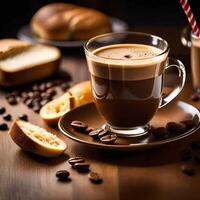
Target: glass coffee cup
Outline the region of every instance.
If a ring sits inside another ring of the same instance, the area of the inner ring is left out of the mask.
[[[147,133],[149,129],[149,123],[159,108],[160,108],[167,104],[179,94],[183,87],[185,82],[185,69],[183,65],[179,60],[168,58],[169,48],[168,43],[162,38],[152,35],[143,33],[131,32],[127,32],[123,33],[111,33],[98,36],[91,39],[86,43],[84,47],[89,70],[91,77],[91,83],[94,102],[99,112],[107,122],[103,127],[106,128],[120,136],[125,137],[134,137],[143,135]],[[167,69],[171,68],[176,66],[178,74],[177,86],[167,96],[163,97],[162,93],[163,85],[163,78]]]

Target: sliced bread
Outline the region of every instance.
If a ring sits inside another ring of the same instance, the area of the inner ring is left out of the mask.
[[[32,45],[18,40],[12,39],[5,39],[0,41],[0,85],[7,86],[13,86],[18,85],[29,82],[35,80],[41,79],[50,75],[57,70],[59,66],[60,56],[60,52],[57,48],[43,45]]]

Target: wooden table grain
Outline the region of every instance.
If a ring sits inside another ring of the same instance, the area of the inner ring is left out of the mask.
[[[38,114],[36,114],[22,104],[15,106],[8,105],[4,97],[4,93],[1,89],[0,96],[0,106],[6,106],[9,114],[10,112],[15,119],[19,114],[26,113],[29,115],[30,121],[46,128],[61,137],[68,144],[68,148],[64,154],[58,158],[54,159],[46,159],[23,151],[16,145],[12,141],[7,132],[0,131],[0,200],[130,200],[134,199],[141,200],[165,200],[174,199],[189,200],[200,200],[200,194],[199,186],[200,180],[200,166],[197,166],[197,173],[195,177],[190,177],[183,174],[180,169],[181,165],[180,156],[181,152],[192,140],[200,138],[199,131],[192,136],[178,142],[164,146],[158,149],[149,150],[144,152],[112,152],[105,150],[99,150],[94,148],[90,148],[66,138],[57,130],[47,126],[40,118]],[[61,70],[67,72],[72,76],[72,84],[89,78],[89,76],[82,48],[81,50],[63,50],[63,58],[61,66]],[[103,178],[103,183],[98,185],[91,183],[88,179],[86,174],[79,174],[68,165],[66,161],[70,157],[76,155],[83,156],[91,165],[91,169],[100,173]],[[200,109],[200,102],[193,102],[188,98],[193,91],[189,77],[189,81],[186,84],[183,91],[178,98],[192,104]],[[55,176],[56,171],[62,169],[66,169],[70,171],[72,180],[66,183],[58,182]],[[0,122],[4,121],[0,115]],[[185,54],[187,58],[190,54]],[[178,36],[177,30],[174,29]],[[157,29],[152,32],[155,33]]]

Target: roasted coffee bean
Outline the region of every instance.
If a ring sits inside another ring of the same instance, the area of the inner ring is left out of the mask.
[[[33,106],[40,106],[41,100],[41,98],[37,97],[39,98],[34,98],[32,101]]]
[[[47,82],[46,85],[47,90],[48,89],[53,87],[55,85],[51,82]]]
[[[64,181],[65,181],[69,179],[70,173],[66,170],[60,170],[56,172],[56,177],[59,179],[57,180]]]
[[[88,172],[90,167],[91,166],[87,163],[76,163],[75,165],[74,163],[74,168],[79,172]]]
[[[0,107],[0,114],[4,114],[6,112],[6,108],[1,106]]]
[[[73,166],[77,163],[84,163],[85,161],[85,159],[81,157],[77,157],[79,156],[75,157],[72,157],[68,159],[68,163]]]
[[[186,130],[189,130],[193,128],[194,126],[195,128],[195,124],[194,120],[183,120],[185,121],[181,121],[180,123],[185,124],[186,128]]]
[[[41,101],[40,104],[42,106],[46,105],[49,101],[50,103],[50,99],[45,99]]]
[[[33,98],[34,96],[34,92],[28,92],[28,96],[29,98]]]
[[[66,92],[65,91],[71,86],[67,83],[65,82],[61,84],[61,87],[62,91]]]
[[[54,79],[53,84],[54,86],[58,86],[61,85],[61,84],[63,81],[59,79],[55,80]]]
[[[1,123],[0,125],[0,129],[1,131],[5,131],[8,130],[8,125],[5,123]]]
[[[181,159],[183,161],[187,161],[192,160],[193,157],[191,149],[186,149],[182,152]]]
[[[20,92],[16,90],[16,91],[11,92],[10,95],[14,97],[18,97],[20,93],[18,93]]]
[[[29,99],[25,101],[25,103],[29,108],[33,108],[33,100],[31,99]]]
[[[11,121],[12,120],[12,116],[9,114],[4,114],[3,117],[3,119],[7,121]]]
[[[89,126],[86,130],[85,132],[89,134],[90,132],[95,130],[95,128]]]
[[[16,105],[17,103],[17,102],[16,98],[12,97],[9,97],[11,98],[7,98],[9,99],[7,100],[10,105]]]
[[[23,114],[18,117],[18,118],[24,121],[28,121],[28,116],[25,114]]]
[[[100,138],[100,141],[105,144],[112,144],[116,141],[117,137],[117,135],[113,133],[111,133],[109,134],[104,136]]]
[[[199,101],[199,97],[197,93],[193,93],[190,97],[192,101]]]
[[[45,83],[43,83],[39,86],[39,90],[42,92],[46,90],[46,86]]]
[[[27,98],[28,97],[28,93],[24,91],[21,93],[21,97],[23,98]]]
[[[38,91],[34,91],[33,93],[33,97],[36,98],[40,97],[40,92]]]
[[[175,135],[178,134],[183,133],[186,129],[186,125],[182,123],[170,122],[168,122],[166,126],[166,128],[170,133],[171,134]]]
[[[102,129],[103,128],[99,128],[94,130],[90,132],[89,131],[89,136],[90,136],[95,140],[99,140],[99,134]]]
[[[103,180],[100,175],[96,172],[90,172],[88,175],[89,180],[94,183],[102,183]]]
[[[151,130],[151,134],[152,134],[154,138],[158,139],[162,139],[168,137],[169,133],[167,129],[164,127],[157,127],[159,128],[155,128]]]
[[[36,84],[32,86],[32,90],[35,91],[39,91],[40,90],[39,85]]]
[[[85,130],[86,130],[88,126],[83,122],[76,120],[74,121],[72,121],[70,125],[74,128],[74,130],[81,132],[85,132]]]
[[[34,105],[36,106],[32,106],[34,107],[32,108],[34,112],[39,113],[39,112],[41,108],[40,106]]]
[[[98,137],[101,138],[104,136],[108,135],[109,134],[110,134],[108,129],[104,129],[102,128],[99,132]]]
[[[181,166],[181,171],[185,174],[189,176],[192,176],[196,174],[196,172],[193,166],[189,163],[185,164]]]
[[[50,88],[45,92],[49,95],[52,96],[56,95],[56,93],[57,93],[55,89]]]

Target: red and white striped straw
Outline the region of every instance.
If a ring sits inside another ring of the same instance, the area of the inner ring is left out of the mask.
[[[200,31],[197,23],[195,19],[190,6],[187,0],[180,0],[180,3],[187,17],[192,29],[193,33],[198,37],[200,37]]]

